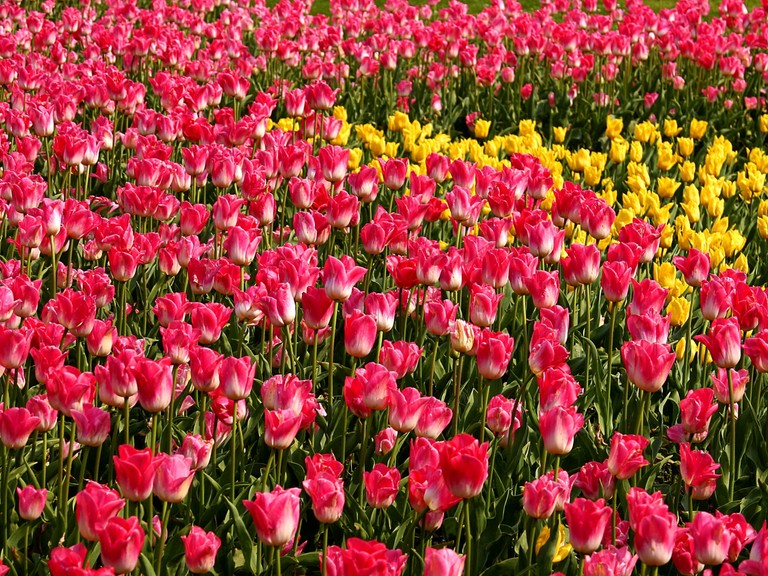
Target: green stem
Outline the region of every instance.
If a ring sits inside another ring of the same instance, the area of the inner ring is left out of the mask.
[[[331,332],[329,340],[328,371],[328,404],[329,408],[333,408],[334,396],[334,387],[333,383],[334,367],[334,349],[337,323],[338,309],[338,305],[335,301],[333,304],[333,310],[331,328]]]
[[[465,575],[470,576],[473,574],[472,565],[471,546],[472,540],[472,536],[470,520],[470,500],[465,501],[464,514],[465,518],[464,525],[466,537],[465,549],[466,561],[466,568]]]
[[[230,498],[233,503],[235,502],[235,485],[237,461],[237,428],[238,424],[237,415],[237,404],[236,400],[233,404],[233,422],[231,434],[231,457]]]
[[[125,444],[130,445],[130,430],[129,426],[130,420],[130,405],[129,398],[126,397],[124,400],[124,434]]]
[[[729,368],[727,371],[728,376],[729,402],[730,411],[729,415],[730,423],[730,452],[729,491],[729,501],[733,503],[735,484],[735,480],[737,472],[736,459],[736,426],[735,407],[733,385],[732,372]]]

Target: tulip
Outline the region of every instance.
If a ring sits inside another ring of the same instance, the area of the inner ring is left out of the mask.
[[[264,492],[256,493],[252,501],[244,500],[243,504],[251,514],[259,540],[268,546],[281,547],[293,541],[298,527],[300,508],[300,489],[294,488],[286,490],[278,485],[272,492]]]
[[[714,395],[720,404],[730,404],[731,400],[730,397],[731,387],[733,394],[733,403],[739,403],[743,398],[749,378],[749,372],[745,369],[738,370],[730,369],[731,386],[729,388],[728,376],[728,370],[719,367],[717,373],[709,374],[713,384]]]
[[[190,572],[194,574],[204,574],[210,572],[214,567],[216,555],[221,545],[221,541],[217,535],[213,532],[207,532],[201,528],[193,525],[190,529],[189,534],[181,537],[185,552],[185,561]]]
[[[714,472],[721,466],[715,462],[711,455],[704,451],[692,451],[689,444],[683,442],[680,446],[680,474],[685,484],[691,491],[693,500],[705,500],[712,496],[716,488],[716,482],[720,475]]]
[[[686,434],[701,434],[707,432],[711,418],[718,409],[718,405],[714,402],[715,390],[708,388],[702,388],[689,391],[685,398],[680,401],[680,406],[681,418],[683,429]],[[724,393],[727,399],[727,382]]]
[[[514,348],[514,339],[506,333],[500,332],[492,332],[489,330],[483,330],[480,334],[477,350],[477,355],[478,371],[482,377],[492,380],[494,380],[502,377],[506,371]]]
[[[673,264],[683,275],[687,284],[699,288],[709,275],[711,263],[709,254],[703,253],[695,248],[691,248],[686,257],[679,256],[673,257]]]
[[[251,363],[251,357],[236,358],[227,356],[222,361],[219,373],[221,391],[229,400],[239,400],[247,398],[252,389],[255,375],[256,365]]]
[[[127,444],[124,444],[118,447],[118,455],[113,457],[116,481],[126,499],[135,502],[145,501],[152,493],[155,474],[161,463],[161,458],[154,458],[150,448],[139,450]]]
[[[751,547],[749,559],[741,562],[738,570],[751,576],[762,576],[765,572],[768,561],[768,529],[764,523]]]
[[[340,260],[332,256],[327,259],[324,267],[322,276],[327,296],[331,299],[337,301],[346,301],[351,295],[353,286],[363,279],[368,269],[356,265],[354,259],[348,255],[344,255]]]
[[[574,483],[581,491],[584,496],[592,500],[596,500],[600,498],[612,498],[615,488],[615,479],[608,468],[606,463],[594,462],[595,461],[584,464],[578,474]]]
[[[615,546],[609,545],[608,547],[584,558],[584,576],[631,576],[638,558],[637,555],[632,555],[627,546],[616,548]]]
[[[692,576],[700,572],[704,569],[704,565],[699,562],[695,556],[693,539],[688,528],[679,528],[676,533],[672,557],[673,564],[680,573],[687,576]]]
[[[174,503],[181,503],[187,495],[193,479],[195,470],[191,468],[192,461],[181,454],[169,455],[160,453],[156,457],[160,462],[155,473],[152,490],[155,496],[163,502]]]
[[[583,427],[584,421],[583,415],[577,412],[576,407],[567,407],[557,406],[540,414],[539,426],[545,449],[548,453],[556,455],[563,455],[572,451],[575,434]]]
[[[86,540],[93,542],[98,541],[100,533],[109,519],[116,516],[125,505],[125,501],[120,496],[117,491],[95,482],[89,482],[84,489],[77,494],[75,508],[77,524],[81,536]]]
[[[470,321],[474,324],[483,328],[491,326],[495,322],[498,306],[503,297],[503,294],[496,294],[495,290],[490,286],[486,284],[474,284],[470,286]]]
[[[620,302],[626,299],[633,270],[629,265],[622,261],[604,262],[602,269],[601,285],[604,295],[607,301],[614,303]]]
[[[33,485],[28,485],[23,488],[17,488],[17,492],[19,503],[19,516],[23,519],[29,521],[35,520],[41,516],[45,507],[47,495],[47,491],[45,488],[37,489]]]
[[[712,276],[710,280],[702,282],[700,293],[700,307],[702,315],[705,319],[711,322],[719,318],[724,318],[732,303],[733,289],[731,285],[726,283],[723,279],[717,276]]]
[[[401,478],[401,474],[397,468],[389,468],[385,464],[379,463],[374,466],[372,470],[364,472],[363,476],[367,502],[371,507],[379,509],[387,508],[393,504],[399,491],[399,485]]]
[[[526,482],[523,491],[523,509],[530,517],[542,520],[549,518],[555,511],[559,496],[561,498],[561,489],[559,485],[552,480],[548,475],[544,475],[531,482]]]
[[[423,351],[416,343],[401,341],[393,342],[388,340],[383,343],[380,355],[380,361],[387,369],[396,374],[396,379],[401,379],[407,375],[414,372]]]
[[[606,465],[611,474],[620,480],[630,479],[640,468],[648,465],[648,461],[644,459],[643,452],[650,442],[646,437],[638,435],[624,435],[616,431],[611,440],[611,449]]]
[[[758,372],[763,373],[768,372],[768,330],[764,329],[753,336],[746,339],[743,345],[743,351],[750,359],[752,364]]]
[[[285,410],[281,409],[273,410],[266,409],[264,414],[265,420],[265,425],[264,440],[266,445],[273,449],[280,450],[284,450],[290,447],[294,440],[298,432],[301,425],[301,414],[293,411],[289,409]]]
[[[673,514],[668,512],[662,514],[645,516],[641,518],[635,530],[634,546],[638,556],[642,562],[649,566],[661,566],[669,562],[672,556],[677,528],[677,517]]]
[[[396,432],[407,433],[413,430],[416,426],[423,410],[429,401],[429,398],[423,398],[418,390],[412,387],[408,387],[402,390],[395,388],[390,388],[389,405],[389,424]]]
[[[450,440],[438,445],[438,451],[440,455],[440,465],[445,483],[448,488],[454,496],[464,499],[471,498],[479,494],[488,475],[489,446],[487,442],[481,444],[474,438],[467,434],[459,434]]]
[[[381,455],[388,455],[394,447],[397,439],[397,431],[391,427],[387,427],[376,434],[374,438],[375,453]]]
[[[557,271],[551,272],[547,272],[543,270],[537,270],[531,274],[531,276],[523,280],[525,286],[532,299],[534,306],[538,309],[549,308],[553,306],[557,303],[559,296],[559,283]]]
[[[312,502],[312,509],[315,516],[320,523],[329,524],[337,522],[341,517],[345,503],[345,495],[343,481],[331,474],[324,472],[316,475],[303,481],[302,485],[305,491],[309,495]]]
[[[104,565],[113,568],[116,574],[125,574],[133,571],[137,565],[146,536],[136,515],[128,518],[113,517],[108,520],[99,534],[99,541],[101,548],[101,558]]]
[[[565,515],[570,534],[570,542],[576,552],[590,554],[599,548],[602,540],[603,534],[610,521],[612,514],[611,508],[605,505],[604,500],[600,499],[594,502],[584,498],[577,498],[571,503],[566,503],[564,507]]]
[[[110,431],[110,415],[108,412],[89,404],[83,406],[82,411],[76,410],[71,411],[71,415],[75,422],[77,431],[77,441],[83,445],[91,447],[97,447],[104,443]]]
[[[490,399],[486,413],[486,422],[489,429],[497,436],[501,436],[500,445],[506,447],[510,439],[510,434],[513,438],[515,432],[522,424],[522,407],[521,403],[515,400],[509,399],[500,394]]]
[[[449,548],[435,549],[427,546],[424,562],[424,576],[460,576],[463,574],[466,557],[458,555],[455,551]]]
[[[0,440],[5,447],[14,450],[22,449],[26,444],[30,436],[35,430],[40,423],[40,419],[32,414],[25,408],[12,407],[0,412]]]
[[[364,306],[366,313],[374,317],[378,332],[388,332],[393,328],[398,304],[398,299],[394,292],[383,293],[371,292],[364,298]]]
[[[741,340],[740,329],[738,321],[734,316],[726,319],[721,318],[717,318],[712,321],[708,335],[697,335],[693,338],[698,342],[703,343],[709,351],[716,366],[720,368],[731,368],[736,366],[741,358]]]
[[[727,528],[725,517],[716,517],[704,511],[697,513],[690,528],[690,533],[693,540],[695,557],[702,564],[715,566],[723,563],[728,557],[729,548],[733,537],[731,533]]]
[[[621,355],[627,374],[627,379],[641,390],[650,393],[658,391],[667,379],[676,358],[669,345],[650,342],[642,340],[624,342],[621,351]]]
[[[441,434],[451,421],[453,413],[444,402],[436,398],[429,397],[425,405],[414,430],[414,433],[417,437],[436,438]]]

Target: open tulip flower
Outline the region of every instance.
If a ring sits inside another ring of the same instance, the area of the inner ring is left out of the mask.
[[[580,0],[430,2],[350,0],[291,2],[0,0],[0,487],[0,575],[156,573],[478,576],[506,572],[577,575],[768,573],[762,486],[768,458],[758,447],[768,438],[768,199],[767,3],[707,2]]]

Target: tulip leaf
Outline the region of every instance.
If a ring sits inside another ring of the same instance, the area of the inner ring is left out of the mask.
[[[253,551],[254,547],[253,540],[245,526],[243,521],[235,505],[229,499],[225,498],[226,503],[230,509],[231,515],[234,522],[235,530],[237,538],[249,569],[252,574],[257,574],[259,570],[256,556]]]
[[[156,573],[152,564],[148,557],[143,553],[141,553],[139,558],[142,569],[142,574],[145,576],[156,576]]]

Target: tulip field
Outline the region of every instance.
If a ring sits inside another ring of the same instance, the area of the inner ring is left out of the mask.
[[[531,10],[512,0],[476,3],[332,0],[320,15],[310,0],[0,0],[0,574],[25,575],[511,576],[768,575],[768,163],[768,2],[682,0],[666,8],[636,0],[543,0]]]

